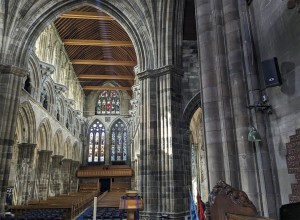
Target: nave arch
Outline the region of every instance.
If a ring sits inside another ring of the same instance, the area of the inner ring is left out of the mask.
[[[208,176],[206,164],[207,157],[204,143],[203,130],[203,121],[202,116],[203,114],[201,106],[201,94],[197,93],[187,104],[184,109],[183,117],[184,125],[188,135],[185,136],[187,141],[188,145],[184,145],[189,148],[190,152],[191,160],[191,169],[192,189],[193,195],[195,200],[198,190],[201,196],[206,202],[208,199],[208,195],[209,191],[208,186]]]
[[[123,27],[127,32],[133,42],[136,52],[138,61],[136,69],[136,74],[144,71],[149,75],[152,70],[159,69],[157,75],[166,73],[170,74],[177,71],[176,65],[180,66],[180,42],[181,25],[177,26],[172,24],[177,21],[181,22],[181,10],[175,17],[174,13],[175,9],[183,7],[184,2],[180,1],[167,0],[163,2],[161,6],[162,10],[157,10],[155,3],[148,2],[147,4],[142,4],[142,1],[124,1],[114,0],[110,1],[86,0],[49,1],[43,0],[39,1],[40,5],[34,3],[37,2],[30,1],[26,4],[22,5],[23,1],[12,0],[7,8],[14,7],[17,9],[16,14],[20,13],[22,18],[12,23],[10,27],[13,31],[7,33],[4,45],[9,45],[0,49],[6,55],[0,58],[0,63],[15,66],[26,69],[27,64],[29,57],[28,53],[33,47],[35,42],[39,35],[46,27],[51,22],[61,14],[65,12],[86,4],[101,9],[115,18]],[[172,192],[173,188],[169,193],[171,194],[170,201],[174,200]],[[14,20],[12,13],[7,20]],[[168,25],[159,21],[164,20],[168,20]],[[168,173],[170,180],[171,183],[174,177]],[[161,97],[169,97],[166,91]],[[165,202],[165,207],[169,207],[167,198]],[[165,122],[171,124],[169,117]],[[174,36],[169,33],[178,33],[178,39],[177,34]],[[148,209],[149,211],[154,212],[157,210]],[[178,187],[182,183],[176,183]],[[167,168],[163,167],[165,173]],[[180,212],[182,208],[175,211]],[[160,134],[164,139],[164,134]],[[67,156],[70,153],[66,152]],[[146,190],[145,193],[150,193]]]
[[[36,143],[36,119],[34,111],[31,104],[29,102],[25,102],[21,104],[19,108],[19,112],[17,120],[17,125],[16,132],[18,135],[18,143]]]
[[[67,137],[67,138],[64,144],[64,153],[63,155],[65,159],[72,159],[72,155],[73,153],[71,141],[70,137]]]
[[[52,150],[52,132],[51,125],[48,119],[44,119],[41,123],[38,130],[37,137],[37,142],[36,140],[38,150],[48,150],[48,151]]]
[[[63,150],[62,146],[63,136],[62,132],[59,128],[55,133],[54,137],[53,148],[53,155],[63,155]]]

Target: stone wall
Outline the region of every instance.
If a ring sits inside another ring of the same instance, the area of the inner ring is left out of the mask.
[[[251,19],[254,35],[255,47],[258,64],[258,71],[260,75],[260,83],[261,89],[264,89],[263,76],[260,62],[277,56],[282,79],[282,85],[277,87],[267,88],[263,91],[269,96],[269,102],[273,108],[273,114],[264,116],[267,123],[266,127],[268,139],[268,144],[273,153],[273,165],[275,178],[274,183],[278,185],[278,189],[276,197],[280,199],[282,204],[289,203],[289,196],[292,192],[291,184],[296,182],[294,176],[287,172],[287,164],[286,160],[287,150],[285,144],[290,141],[290,136],[294,134],[296,129],[300,127],[300,87],[298,86],[300,82],[300,63],[299,59],[300,41],[299,42],[300,29],[299,25],[300,17],[296,9],[292,10],[288,10],[286,5],[287,1],[276,0],[271,2],[265,1],[254,0],[249,9],[251,13]]]
[[[183,67],[184,75],[182,85],[183,104],[183,108],[185,109],[192,98],[200,92],[200,83],[199,79],[200,71],[198,55],[197,46],[197,42],[195,41],[183,41],[182,49],[183,63]],[[200,104],[200,98],[198,101],[199,101]]]
[[[65,50],[63,43],[60,38],[56,30],[55,25],[51,24],[42,32],[40,36],[37,40],[35,46],[35,51],[38,58],[42,61],[50,64],[55,67],[55,71],[51,76],[54,81],[59,84],[65,85],[67,87],[67,91],[65,93],[66,98],[70,99],[75,101],[75,109],[80,110],[82,113],[85,99],[84,100],[85,95],[83,90],[79,82],[75,73],[71,62]]]
[[[292,192],[289,196],[289,202],[291,203],[300,202],[300,129],[297,129],[295,135],[290,136],[290,142],[286,144],[287,154],[287,159],[288,173],[290,174],[294,174],[296,179],[296,181],[295,182],[291,184]]]

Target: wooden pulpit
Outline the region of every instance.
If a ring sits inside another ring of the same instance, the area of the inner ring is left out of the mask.
[[[129,190],[127,192],[126,190],[126,195],[121,197],[120,200],[119,209],[121,210],[125,210],[127,213],[127,220],[133,220],[137,219],[136,216],[138,216],[140,210],[143,210],[143,201],[141,196],[137,191]]]

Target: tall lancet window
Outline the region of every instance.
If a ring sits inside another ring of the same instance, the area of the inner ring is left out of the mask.
[[[105,138],[105,130],[104,126],[101,122],[97,120],[92,124],[90,128],[89,147],[88,162],[92,163],[96,162],[94,163],[104,162],[104,158]]]
[[[120,100],[118,92],[114,90],[105,90],[100,93],[98,101],[96,105],[96,114],[98,115],[102,114],[111,115],[120,114]]]
[[[111,129],[111,161],[126,161],[127,157],[127,130],[125,124],[120,120],[119,120],[115,122]]]

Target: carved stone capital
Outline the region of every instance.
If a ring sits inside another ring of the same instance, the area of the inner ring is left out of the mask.
[[[172,65],[168,65],[157,69],[151,70],[147,70],[143,72],[138,73],[137,75],[140,80],[142,80],[148,78],[154,78],[159,77],[163,75],[171,74],[172,75],[176,75],[182,77],[183,75],[183,70],[178,68],[178,67]]]
[[[56,69],[55,68],[53,65],[40,61],[39,63],[40,65],[41,72],[43,76],[49,76],[54,73]]]

